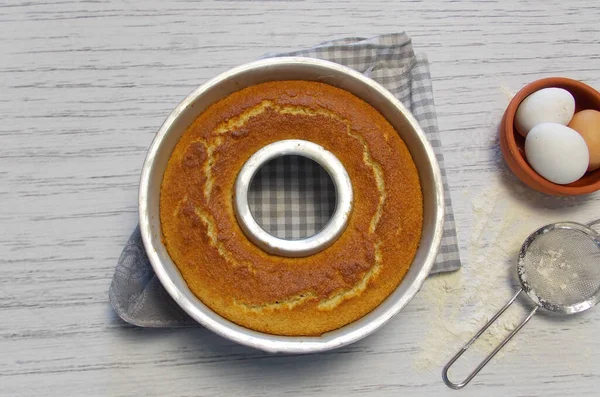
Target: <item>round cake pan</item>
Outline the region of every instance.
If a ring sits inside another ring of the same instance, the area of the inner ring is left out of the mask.
[[[234,68],[210,80],[191,93],[173,110],[159,130],[149,149],[141,174],[139,197],[140,228],[147,254],[155,272],[165,288],[178,305],[203,326],[230,340],[268,352],[293,354],[318,352],[334,349],[357,341],[372,333],[398,313],[415,295],[428,275],[434,262],[442,238],[444,214],[443,182],[435,155],[422,130],[413,116],[390,92],[374,81],[349,68],[334,63],[310,58],[285,57],[260,60]],[[392,124],[406,144],[417,167],[423,194],[424,220],[421,241],[410,269],[394,292],[374,310],[360,319],[339,329],[315,337],[297,337],[272,335],[251,330],[224,319],[201,302],[190,290],[169,255],[163,243],[159,212],[160,189],[164,172],[173,149],[186,129],[207,107],[234,92],[255,84],[280,80],[295,80],[318,81],[349,91],[373,106]]]

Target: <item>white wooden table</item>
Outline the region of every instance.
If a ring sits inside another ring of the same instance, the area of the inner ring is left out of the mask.
[[[512,92],[536,78],[553,75],[574,77],[600,89],[600,8],[596,0],[528,2],[491,0],[470,3],[453,1],[238,1],[174,2],[150,1],[24,2],[3,0],[0,4],[0,253],[0,394],[4,396],[193,396],[329,395],[333,396],[458,394],[441,383],[440,367],[463,343],[466,337],[514,291],[509,278],[515,251],[532,228],[557,219],[584,221],[600,216],[600,194],[574,199],[551,198],[528,190],[505,169],[496,140],[498,122]],[[430,279],[409,306],[376,334],[356,344],[325,354],[295,357],[274,357],[228,342],[201,328],[152,330],[132,327],[115,318],[107,299],[107,290],[119,252],[137,222],[136,198],[139,174],[146,150],[162,120],[184,96],[208,78],[269,51],[284,51],[334,38],[403,31],[412,35],[416,49],[429,57],[464,266],[460,273]],[[600,384],[600,309],[570,318],[537,317],[519,335],[504,356],[492,362],[460,395],[527,396],[597,395]],[[473,359],[483,356],[484,349],[474,353]]]

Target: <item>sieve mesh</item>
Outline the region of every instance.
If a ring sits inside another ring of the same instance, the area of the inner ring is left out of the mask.
[[[546,232],[539,234],[532,239],[519,260],[520,275],[528,294],[537,296],[540,301],[544,301],[551,306],[569,306],[576,305],[591,299],[600,292],[600,246],[594,237],[583,231],[575,229],[557,227]]]

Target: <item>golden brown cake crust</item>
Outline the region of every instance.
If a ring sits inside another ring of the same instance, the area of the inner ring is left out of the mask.
[[[406,146],[386,119],[372,107],[349,92],[322,83],[303,81],[281,81],[260,84],[243,89],[212,105],[189,126],[172,153],[161,186],[160,213],[164,241],[171,257],[194,294],[215,312],[239,325],[262,332],[284,335],[317,335],[339,328],[367,314],[382,302],[398,285],[408,270],[419,244],[422,227],[422,195],[416,167]],[[250,156],[267,144],[284,139],[302,139],[316,143],[335,154],[347,170],[353,184],[354,202],[347,229],[337,241],[327,249],[306,258],[287,258],[268,254],[249,241],[237,223],[233,207],[234,186],[238,172]]]

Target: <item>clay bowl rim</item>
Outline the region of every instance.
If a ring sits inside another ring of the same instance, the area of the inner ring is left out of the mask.
[[[563,77],[547,77],[532,82],[526,85],[516,93],[510,102],[505,112],[501,128],[507,145],[508,153],[503,151],[504,156],[510,155],[520,170],[524,175],[514,172],[517,177],[529,186],[544,193],[563,196],[588,194],[600,190],[600,177],[591,183],[584,185],[577,185],[577,181],[571,184],[563,185],[556,184],[549,181],[538,174],[527,162],[520,152],[515,139],[515,134],[518,134],[514,126],[514,118],[518,107],[525,98],[536,91],[541,89],[554,87],[563,88],[570,92],[572,88],[585,93],[587,97],[595,98],[595,102],[600,103],[600,93],[592,87],[580,81]],[[540,186],[540,188],[533,187],[529,181]],[[600,175],[600,170],[594,171]]]

